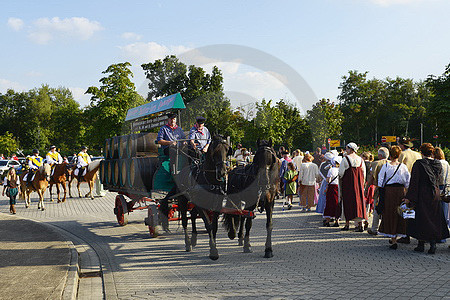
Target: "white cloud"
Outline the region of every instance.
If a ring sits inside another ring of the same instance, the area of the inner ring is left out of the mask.
[[[424,0],[369,0],[372,2],[378,5],[383,6],[387,6],[399,4],[409,4],[421,2],[426,1]],[[429,1],[431,0],[427,0]]]
[[[79,103],[80,103],[80,106],[86,106],[90,104],[90,95],[85,93],[87,89],[85,88],[73,87],[69,87],[69,88],[71,91],[74,99]]]
[[[143,36],[133,32],[125,32],[120,36],[124,39],[129,40],[137,40],[135,41],[141,40],[142,37]]]
[[[32,41],[39,44],[46,44],[51,40],[55,38],[74,38],[82,40],[90,39],[96,32],[103,29],[99,22],[93,21],[83,17],[76,17],[61,19],[58,16],[53,18],[41,18],[34,21],[29,36]]]
[[[28,77],[41,77],[43,74],[39,72],[35,71],[31,70],[33,71],[26,72],[28,73],[24,74]]]
[[[153,42],[143,43],[145,42],[137,42],[123,46],[118,46],[122,53],[121,54],[125,59],[134,61],[138,63],[146,63],[151,62],[155,60],[164,58],[167,55],[176,55],[185,52],[191,49],[184,46],[166,46]]]
[[[5,79],[0,78],[0,92],[4,93],[5,92],[9,89],[13,89],[15,91],[23,91],[27,89],[24,86],[17,82],[15,82]]]
[[[15,31],[19,31],[23,28],[24,24],[23,20],[19,18],[14,18],[12,17],[8,19],[7,24],[9,27]]]

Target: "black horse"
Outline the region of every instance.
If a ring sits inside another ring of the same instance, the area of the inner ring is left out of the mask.
[[[258,208],[261,212],[265,209],[267,218],[266,223],[267,234],[265,248],[265,257],[269,258],[273,257],[272,244],[271,238],[273,225],[272,224],[272,216],[274,205],[274,199],[279,187],[279,177],[280,161],[277,157],[272,145],[272,141],[263,141],[257,140],[257,150],[252,164],[246,166],[233,169],[228,175],[228,186],[227,190],[228,198],[227,207],[238,208],[245,207],[248,211]],[[239,234],[239,245],[243,245],[244,252],[248,253],[252,252],[249,238],[250,230],[252,226],[252,218],[237,215],[225,214],[223,218],[224,226],[228,232],[229,239],[235,239],[237,226],[240,225]],[[243,233],[244,221],[246,230],[244,238]]]
[[[185,237],[185,243],[186,251],[191,251],[197,240],[197,232],[195,222],[198,213],[201,217],[205,224],[209,237],[210,253],[209,257],[213,260],[217,260],[219,256],[216,244],[216,235],[218,227],[218,219],[225,194],[226,186],[227,168],[226,161],[230,148],[225,138],[221,136],[214,136],[208,149],[204,162],[184,167],[179,174],[175,176],[175,181],[178,195],[177,198],[182,221],[182,225]],[[192,241],[189,237],[187,226],[188,222],[187,213],[190,202],[195,207],[190,211],[193,230]]]

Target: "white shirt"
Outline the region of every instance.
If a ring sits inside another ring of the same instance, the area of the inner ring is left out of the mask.
[[[345,156],[348,157],[350,161],[351,167],[360,167],[361,165],[363,175],[365,180],[366,170],[365,164],[362,158],[353,153],[352,154]],[[339,176],[342,177],[347,169],[350,167],[348,163],[347,158],[344,156],[341,163],[339,167]]]
[[[439,160],[442,166],[442,170],[439,182],[439,185],[443,185],[445,184],[449,185],[450,183],[450,168],[449,163],[445,160]],[[445,181],[446,179],[446,183]]]
[[[234,158],[236,158],[236,160],[243,160],[243,157],[241,149],[237,149],[234,154]]]
[[[330,168],[327,174],[327,178],[333,179],[333,178],[335,179],[328,184],[331,184],[338,185],[339,181],[338,174],[339,176],[339,168],[335,167],[331,167],[333,168]]]
[[[299,171],[302,163],[303,157],[304,156],[296,156],[292,159],[296,167],[296,170]]]
[[[378,187],[382,187],[386,184],[392,184],[396,183],[404,185],[407,189],[409,186],[410,178],[410,174],[406,165],[402,163],[401,163],[399,168],[398,170],[392,178],[392,176],[397,168],[399,166],[397,165],[392,165],[389,163],[383,165],[378,176]],[[386,178],[387,181],[390,177],[391,179],[387,182],[383,183]]]
[[[299,181],[301,181],[301,184],[310,186],[315,185],[316,179],[319,175],[319,171],[318,167],[315,163],[309,162],[305,163],[302,163],[299,173]]]
[[[58,152],[58,156],[57,161],[53,160],[53,158],[49,155],[46,156],[47,163],[51,165],[56,164],[54,163],[60,164],[64,161],[63,160],[60,154]]]

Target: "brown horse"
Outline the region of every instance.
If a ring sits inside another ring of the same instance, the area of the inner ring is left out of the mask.
[[[39,169],[36,173],[34,178],[31,183],[27,187],[27,183],[23,179],[28,172],[26,172],[20,176],[21,193],[19,198],[25,200],[27,209],[31,203],[30,199],[30,195],[32,191],[36,191],[38,193],[39,197],[38,209],[45,210],[44,203],[44,195],[45,191],[48,186],[50,180],[51,170],[51,166],[45,162]]]
[[[77,179],[77,188],[79,197],[82,198],[82,196],[80,190],[80,183],[83,182],[87,182],[89,187],[89,192],[84,196],[86,197],[90,197],[91,199],[95,199],[92,192],[95,180],[96,180],[97,174],[98,168],[99,170],[101,160],[95,160],[88,165],[86,173],[83,177],[82,175],[81,181],[78,180],[78,176],[75,175],[75,172],[76,166],[72,168],[72,172],[70,172],[69,181],[68,183],[69,197],[72,198],[70,186],[71,187],[72,180]]]
[[[50,196],[50,200],[53,201],[52,193],[52,189],[53,185],[56,185],[58,203],[63,202],[65,202],[66,198],[67,189],[66,186],[66,181],[67,179],[66,172],[68,176],[68,163],[64,162],[63,163],[55,165],[53,174],[49,183],[50,184],[49,189]],[[59,187],[60,183],[63,188],[64,192],[64,195],[62,201],[60,199],[60,189]]]

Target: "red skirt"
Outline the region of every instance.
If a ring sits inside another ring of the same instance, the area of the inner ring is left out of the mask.
[[[339,192],[338,185],[334,184],[329,184],[327,189],[326,196],[326,204],[325,209],[323,215],[324,217],[337,218],[339,217],[341,213],[340,212],[338,203],[339,197],[338,198]]]

